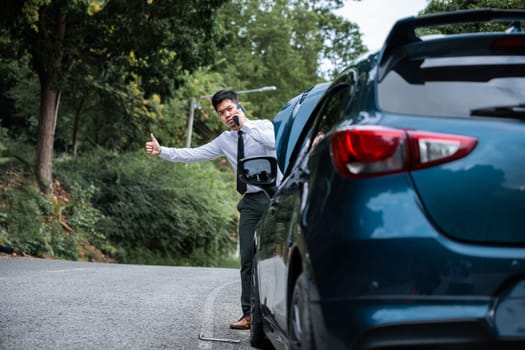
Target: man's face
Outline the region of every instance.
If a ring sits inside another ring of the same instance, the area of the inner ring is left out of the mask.
[[[237,103],[229,99],[225,99],[217,105],[217,112],[219,117],[225,126],[229,128],[236,129],[237,127],[233,120],[234,115],[242,116],[242,111],[237,108]]]

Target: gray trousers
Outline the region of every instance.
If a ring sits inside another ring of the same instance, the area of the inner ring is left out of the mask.
[[[239,228],[239,238],[241,267],[240,271],[241,279],[241,303],[243,316],[250,314],[250,303],[252,282],[251,280],[252,264],[254,253],[253,239],[256,227],[266,209],[268,208],[269,200],[267,196],[264,192],[258,192],[254,194],[245,194],[238,204],[237,207],[240,213]]]

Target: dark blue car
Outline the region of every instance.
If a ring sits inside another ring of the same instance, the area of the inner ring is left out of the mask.
[[[254,291],[252,310],[251,345],[265,347],[269,341],[278,349],[525,349],[525,34],[520,30],[525,11],[475,10],[408,18],[398,21],[392,29],[382,49],[351,66],[337,80],[324,87],[313,108],[291,120],[281,116],[276,143],[286,150],[278,156],[285,177],[277,188],[271,188],[272,200],[255,236]],[[469,22],[504,22],[492,32],[478,32],[420,38],[416,29],[441,25],[453,25]],[[260,158],[245,160],[242,165],[245,177],[252,183],[271,185],[271,180],[260,181],[254,172],[253,163],[275,173],[275,160]],[[289,121],[288,130],[295,130],[293,142],[283,128]]]

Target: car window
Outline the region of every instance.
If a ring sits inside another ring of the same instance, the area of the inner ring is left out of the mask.
[[[286,129],[285,133],[286,137],[282,137],[281,143],[281,147],[278,153],[278,161],[283,173],[286,173],[292,164],[292,158],[294,149],[299,142],[302,142],[303,132],[308,126],[313,111],[330,85],[330,81],[325,83],[321,83],[306,91],[297,97],[298,99],[289,115],[289,119],[286,123]]]
[[[317,116],[315,124],[310,135],[311,141],[320,133],[326,134],[338,121],[342,119],[344,112],[344,108],[347,104],[350,93],[350,85],[344,84],[327,98]]]
[[[521,56],[470,56],[437,58],[429,57],[421,59],[407,57],[396,64],[379,83],[377,88],[379,106],[384,112],[429,116],[466,117],[474,115],[476,110],[490,108],[498,108],[506,106],[520,106],[525,100],[525,59]]]
[[[307,125],[297,142],[290,160],[290,164],[298,164],[310,150],[322,137],[336,124],[343,118],[345,107],[348,103],[350,99],[351,89],[351,85],[347,82],[335,86],[325,97],[320,103],[319,109],[311,115]],[[293,168],[293,165],[288,168]]]
[[[273,120],[275,134],[276,144],[276,153],[279,167],[282,172],[285,168],[286,153],[290,134],[290,130],[293,124],[294,113],[302,95],[298,95],[292,99],[282,107]]]

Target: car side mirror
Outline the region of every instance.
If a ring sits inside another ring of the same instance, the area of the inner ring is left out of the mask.
[[[239,168],[239,176],[241,180],[251,185],[254,185],[260,187],[271,197],[275,191],[275,187],[277,176],[277,161],[275,157],[267,156],[260,156],[256,157],[243,158],[238,166]]]

